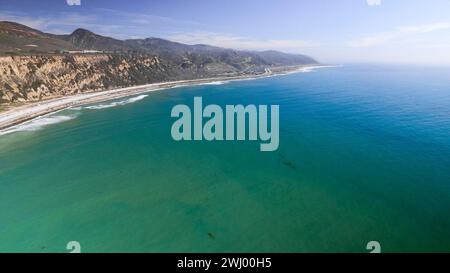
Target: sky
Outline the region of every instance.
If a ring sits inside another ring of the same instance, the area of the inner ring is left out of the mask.
[[[158,37],[190,44],[207,44],[230,48],[249,50],[262,50],[273,49],[291,53],[300,53],[309,55],[324,63],[351,63],[360,62],[430,64],[441,64],[450,65],[450,0],[126,0],[0,0],[0,20],[15,21],[46,32],[61,34],[71,32],[80,27],[88,29],[96,33],[121,39],[135,38]]]

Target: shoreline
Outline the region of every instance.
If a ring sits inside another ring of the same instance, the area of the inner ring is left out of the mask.
[[[256,79],[293,73],[308,72],[317,68],[330,67],[332,66],[316,64],[318,65],[308,65],[273,68],[280,71],[273,72],[269,70],[262,74],[231,76],[226,76],[209,78],[163,82],[115,89],[103,91],[98,91],[87,93],[64,96],[36,102],[29,103],[0,112],[0,133],[10,128],[41,117],[72,107],[76,107],[88,104],[107,101],[130,96],[182,86],[191,86],[199,84],[204,84],[222,81],[233,81],[251,79]]]

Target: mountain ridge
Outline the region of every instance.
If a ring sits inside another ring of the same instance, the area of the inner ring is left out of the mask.
[[[199,79],[217,77],[235,77],[259,75],[281,70],[294,66],[316,64],[316,60],[305,55],[288,54],[276,51],[246,51],[222,48],[206,45],[189,45],[157,38],[120,40],[96,34],[88,30],[79,28],[70,34],[60,35],[47,33],[13,22],[0,22],[0,103],[7,103],[37,101],[52,97],[148,84],[169,81]]]
[[[198,54],[205,53],[228,54],[230,55],[234,53],[242,54],[248,57],[260,57],[268,64],[274,63],[283,64],[289,59],[289,63],[304,62],[317,63],[317,61],[310,57],[302,54],[291,54],[273,50],[259,51],[243,50],[239,50],[214,46],[203,44],[190,45],[155,37],[151,37],[140,39],[130,39],[122,40],[97,34],[87,29],[82,28],[78,28],[69,34],[60,35],[43,32],[15,22],[5,21],[0,21],[0,53],[5,54],[15,54],[58,53],[66,51],[81,50],[128,52],[134,51],[142,53],[157,54],[167,54],[169,53],[182,54],[194,53]],[[26,38],[32,38],[27,42],[20,44],[17,41],[12,44],[5,39],[13,36],[17,39],[10,39],[10,41],[18,40]],[[274,55],[277,55],[279,59],[275,60]],[[45,40],[50,44],[44,45]],[[31,48],[30,45],[37,45]]]

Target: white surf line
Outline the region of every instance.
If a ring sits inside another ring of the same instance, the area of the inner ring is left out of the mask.
[[[118,98],[130,96],[141,93],[154,91],[162,89],[167,85],[177,84],[189,82],[185,81],[173,81],[175,82],[156,83],[138,86],[129,87],[97,92],[93,93],[72,95],[65,97],[58,98],[47,101],[22,106],[0,113],[0,132],[7,128],[49,113],[75,106],[103,101],[113,100]],[[209,80],[207,79],[199,79],[198,81]],[[163,88],[158,88],[162,86]]]
[[[72,107],[99,102],[108,101],[128,96],[178,87],[205,84],[217,82],[224,84],[232,81],[251,80],[275,76],[280,76],[292,73],[298,73],[305,72],[304,69],[311,69],[331,67],[336,66],[318,65],[308,66],[300,67],[291,71],[272,72],[271,74],[237,76],[231,77],[221,77],[200,79],[173,81],[169,82],[155,83],[145,85],[128,87],[85,94],[77,94],[59,98],[51,99],[50,100],[22,106],[0,113],[0,133],[7,130],[9,128],[40,117],[49,114]]]
[[[118,106],[120,106],[133,103],[141,100],[148,96],[149,95],[137,95],[139,96],[132,97],[125,100],[111,102],[109,103],[101,103],[89,106],[86,106],[80,108],[82,109],[91,109],[95,110],[99,109],[112,108]]]

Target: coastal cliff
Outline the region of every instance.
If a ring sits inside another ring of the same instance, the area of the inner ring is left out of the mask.
[[[119,87],[143,84],[149,82],[163,80],[164,67],[158,58],[153,56],[132,56],[100,54],[96,55],[24,56],[14,56],[0,57],[0,103],[14,102],[35,101],[57,95],[64,95],[101,90]]]
[[[162,60],[158,57],[144,54],[75,54],[70,55],[24,56],[8,56],[0,57],[0,103],[38,101],[50,97],[125,87],[174,80],[195,79],[216,76],[230,76],[242,74],[240,70],[225,63],[217,62],[195,64],[187,60],[179,65],[169,61]],[[251,73],[256,73],[264,71],[256,68]]]
[[[242,51],[204,45],[188,45],[157,38],[126,40],[120,40],[99,35],[84,29],[78,29],[68,35],[58,35],[46,33],[12,22],[0,22],[0,104],[35,101],[53,97],[168,81],[199,79],[213,77],[221,77],[263,74],[281,67],[316,64],[315,60],[305,55],[284,53],[275,51]]]

